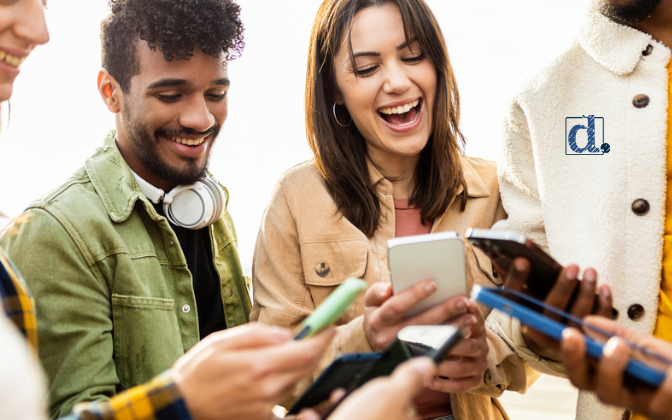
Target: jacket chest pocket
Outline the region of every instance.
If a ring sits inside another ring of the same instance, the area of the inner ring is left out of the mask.
[[[146,382],[167,369],[184,353],[173,299],[129,296],[112,294],[112,312],[114,327],[113,333],[114,345],[114,358],[120,385],[126,389]]]
[[[350,277],[363,278],[367,269],[369,246],[368,242],[359,240],[351,241],[330,241],[305,243],[301,245],[301,253],[305,282],[310,291],[315,307],[319,306],[338,286]],[[339,325],[348,322],[359,314],[363,308],[362,297],[356,304],[345,312],[336,324]]]
[[[468,287],[470,291],[474,284],[478,284],[486,286],[502,286],[504,279],[500,277],[494,267],[490,258],[482,251],[469,243],[465,251],[467,271],[471,274],[467,276],[472,278],[468,280]]]

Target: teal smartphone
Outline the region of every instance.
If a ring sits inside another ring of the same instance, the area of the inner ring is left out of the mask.
[[[346,310],[351,307],[357,297],[366,290],[367,286],[363,280],[354,278],[350,278],[343,283],[333,292],[322,303],[311,315],[304,320],[300,327],[298,334],[295,336],[295,340],[309,337],[317,333],[327,326],[333,324],[337,319],[341,317]]]

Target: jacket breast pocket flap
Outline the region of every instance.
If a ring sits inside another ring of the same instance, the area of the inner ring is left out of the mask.
[[[301,254],[304,274],[306,284],[313,286],[338,286],[350,277],[362,278],[366,272],[369,248],[369,242],[361,240],[344,240],[340,241],[310,242],[301,244]]]
[[[121,387],[126,389],[147,382],[170,367],[183,353],[182,341],[179,329],[174,300],[166,298],[142,297],[113,294],[111,298],[113,323],[114,357],[117,373]]]
[[[467,271],[471,273],[471,276],[468,275],[468,288],[470,290],[474,283],[487,286],[500,285],[502,284],[504,279],[498,276],[490,258],[482,251],[471,245],[467,245],[471,248],[471,252],[466,250],[465,255],[472,255],[467,258]],[[484,282],[483,275],[487,278],[488,282]],[[470,280],[469,277],[473,277]]]

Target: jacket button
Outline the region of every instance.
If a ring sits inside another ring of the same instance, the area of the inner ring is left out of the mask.
[[[643,199],[636,199],[632,204],[632,209],[633,213],[639,216],[643,216],[645,215],[649,212],[650,208],[649,202]]]
[[[632,320],[637,320],[641,318],[644,314],[645,311],[642,305],[638,304],[634,304],[629,307],[627,311],[628,317]]]
[[[483,378],[483,381],[485,385],[490,385],[492,380],[492,375],[490,370],[489,368],[485,370]]]
[[[174,245],[174,241],[172,240],[170,240],[169,243],[170,246],[173,246]]]
[[[185,305],[182,306],[182,312],[185,313],[185,314],[190,312],[190,306],[185,304]]]
[[[226,291],[226,295],[227,297],[231,297],[233,293],[232,289],[230,288],[229,287]]]
[[[643,108],[647,106],[649,104],[650,100],[648,96],[644,94],[637,94],[633,99],[633,105],[637,108]]]
[[[651,54],[653,49],[653,47],[650,43],[643,52],[642,50],[642,55],[647,56]]]
[[[316,266],[316,272],[320,277],[324,277],[328,275],[330,270],[329,266],[327,263],[323,262]]]

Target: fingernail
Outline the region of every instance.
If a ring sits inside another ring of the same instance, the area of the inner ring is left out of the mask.
[[[588,281],[590,282],[594,282],[598,279],[594,270],[588,270],[584,272],[584,274],[583,279]]]
[[[292,332],[290,330],[283,328],[274,327],[271,332],[274,338],[279,341],[282,342],[289,340],[292,336]]]
[[[526,263],[525,260],[519,258],[515,260],[515,269],[520,272],[524,271],[526,267]]]
[[[463,300],[459,300],[456,305],[458,309],[465,309],[469,307],[469,303],[468,299],[461,299]]]
[[[575,351],[576,347],[575,343],[572,338],[573,334],[571,330],[569,328],[565,328],[562,332],[562,344],[563,348],[570,351]]]
[[[381,297],[385,297],[387,294],[389,290],[390,285],[385,285],[387,286],[382,289],[381,288],[380,295]]]
[[[599,288],[599,294],[606,298],[610,297],[611,296],[611,292],[609,286],[602,284]]]
[[[617,348],[619,344],[619,339],[616,337],[611,337],[604,346],[603,349],[603,355],[606,357],[610,357],[615,353]]]
[[[465,324],[466,326],[470,326],[476,324],[477,320],[476,317],[472,316],[470,316],[465,320]]]
[[[426,288],[424,288],[427,293],[432,293],[436,291],[437,287],[436,283],[435,282],[431,282],[424,287]]]
[[[577,276],[578,272],[578,267],[574,266],[569,266],[565,271],[565,276],[564,276],[566,281],[572,281]]]

